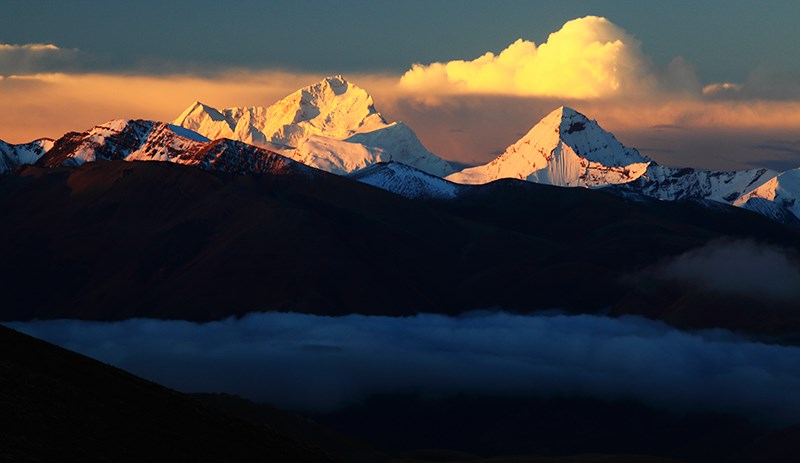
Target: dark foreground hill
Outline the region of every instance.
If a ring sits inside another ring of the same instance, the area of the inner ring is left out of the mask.
[[[87,461],[130,462],[154,461],[193,462],[245,462],[255,461],[292,463],[341,461],[427,463],[464,455],[451,451],[421,452],[412,457],[394,457],[377,451],[351,438],[326,429],[307,419],[271,408],[220,396],[188,396],[165,388],[94,360],[0,326],[0,461],[18,462]],[[566,459],[541,457],[497,458],[485,461],[597,462],[666,461],[658,458],[627,456],[602,456],[596,455]],[[244,418],[237,418],[220,408],[228,409]],[[483,461],[470,456],[467,461]]]
[[[507,180],[473,188],[451,201],[412,201],[345,178],[307,168],[246,176],[206,171],[169,163],[106,161],[70,168],[27,167],[0,180],[0,243],[0,282],[3,299],[0,319],[67,318],[110,320],[145,317],[206,321],[254,311],[291,310],[326,314],[354,313],[402,315],[420,312],[456,313],[493,307],[516,311],[558,308],[576,312],[639,313],[683,326],[717,326],[770,333],[800,332],[800,314],[790,302],[769,300],[758,294],[732,297],[660,281],[637,282],[643,271],[659,262],[721,238],[746,239],[797,250],[800,232],[747,211],[692,202],[664,202],[640,198],[628,199],[597,191],[563,188]]]
[[[381,445],[383,453],[345,434],[333,431],[305,418],[228,396],[212,395],[186,396],[96,361],[0,326],[0,461],[153,461],[234,462],[241,461],[324,462],[328,461],[429,463],[442,461],[482,463],[556,463],[669,462],[674,460],[662,457],[607,453],[614,448],[655,450],[664,455],[686,455],[686,461],[711,461],[774,462],[790,462],[798,452],[797,427],[765,433],[743,426],[741,421],[713,421],[649,411],[634,403],[581,400],[524,400],[518,403],[498,398],[477,401],[467,398],[426,403],[413,398],[379,399],[321,419]],[[508,454],[509,449],[537,449],[536,453],[591,452],[575,456],[508,456],[482,457],[462,451],[473,447]],[[443,450],[408,451],[424,443]]]
[[[251,461],[315,462],[338,461],[317,449],[286,437],[270,429],[235,418],[191,398],[98,362],[0,326],[0,461],[89,461],[130,462],[153,461],[238,462]]]

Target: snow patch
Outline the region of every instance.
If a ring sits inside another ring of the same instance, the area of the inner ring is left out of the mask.
[[[172,124],[168,124],[169,129],[179,136],[192,140],[202,142],[207,142],[211,140],[203,136],[198,133],[180,126]]]
[[[349,177],[360,182],[374,186],[410,199],[422,199],[426,198],[441,199],[450,199],[455,198],[464,186],[455,184],[446,180],[433,176],[407,165],[396,162],[388,162],[373,165],[349,175]]]

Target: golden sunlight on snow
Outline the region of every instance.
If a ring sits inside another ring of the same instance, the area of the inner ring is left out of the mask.
[[[667,69],[660,69],[642,52],[639,41],[604,17],[588,16],[569,21],[558,31],[550,35],[547,41],[537,47],[534,42],[519,39],[497,55],[489,52],[471,61],[456,60],[445,63],[416,64],[401,77],[401,87],[409,91],[443,93],[479,93],[578,98],[582,99],[648,93],[655,91],[673,91],[700,92],[699,82],[691,68],[678,57]]]

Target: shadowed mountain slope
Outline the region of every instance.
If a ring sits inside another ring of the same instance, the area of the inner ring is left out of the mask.
[[[270,429],[240,420],[189,397],[85,357],[0,326],[0,431],[0,458],[4,461],[113,461],[118,462],[163,461],[234,462],[254,461],[318,462],[338,461],[311,447],[283,436]]]
[[[711,207],[703,202],[667,202],[641,198],[625,198],[587,189],[567,189],[509,179],[464,189],[456,199],[413,201],[346,178],[304,167],[275,169],[249,176],[204,171],[171,163],[106,161],[74,167],[41,168],[30,166],[0,180],[0,212],[8,219],[0,231],[0,282],[5,299],[1,319],[68,318],[111,320],[140,317],[212,320],[253,311],[292,310],[324,314],[356,313],[402,315],[423,312],[453,313],[495,307],[516,311],[558,308],[579,312],[641,313],[677,324],[788,332],[798,331],[799,314],[785,303],[749,296],[718,299],[745,312],[705,309],[704,293],[694,302],[683,297],[695,289],[670,291],[630,282],[641,270],[722,237],[753,240],[797,250],[800,232],[747,211],[723,205]]]

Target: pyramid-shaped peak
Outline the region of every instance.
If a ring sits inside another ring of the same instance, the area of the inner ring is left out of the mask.
[[[586,116],[574,109],[566,106],[561,106],[550,113],[543,119],[546,120],[576,121],[587,121],[589,120]]]
[[[199,111],[208,112],[218,112],[217,109],[209,105],[205,104],[198,100],[192,103],[186,110],[185,112]]]
[[[591,132],[595,132],[608,133],[595,122],[583,114],[567,106],[561,106],[550,113],[546,116],[534,127],[546,128],[561,134],[562,137],[587,130]],[[534,136],[533,129],[527,136]]]
[[[224,120],[224,116],[215,108],[198,101],[194,102],[186,108],[180,116],[173,121],[173,124],[181,126],[186,121],[193,118],[202,117],[208,117],[213,120],[216,121]],[[192,130],[197,129],[194,127],[190,127]]]
[[[578,117],[586,119],[586,116],[574,109],[566,106],[561,106],[561,107],[557,109],[561,111],[562,118],[571,118]]]

